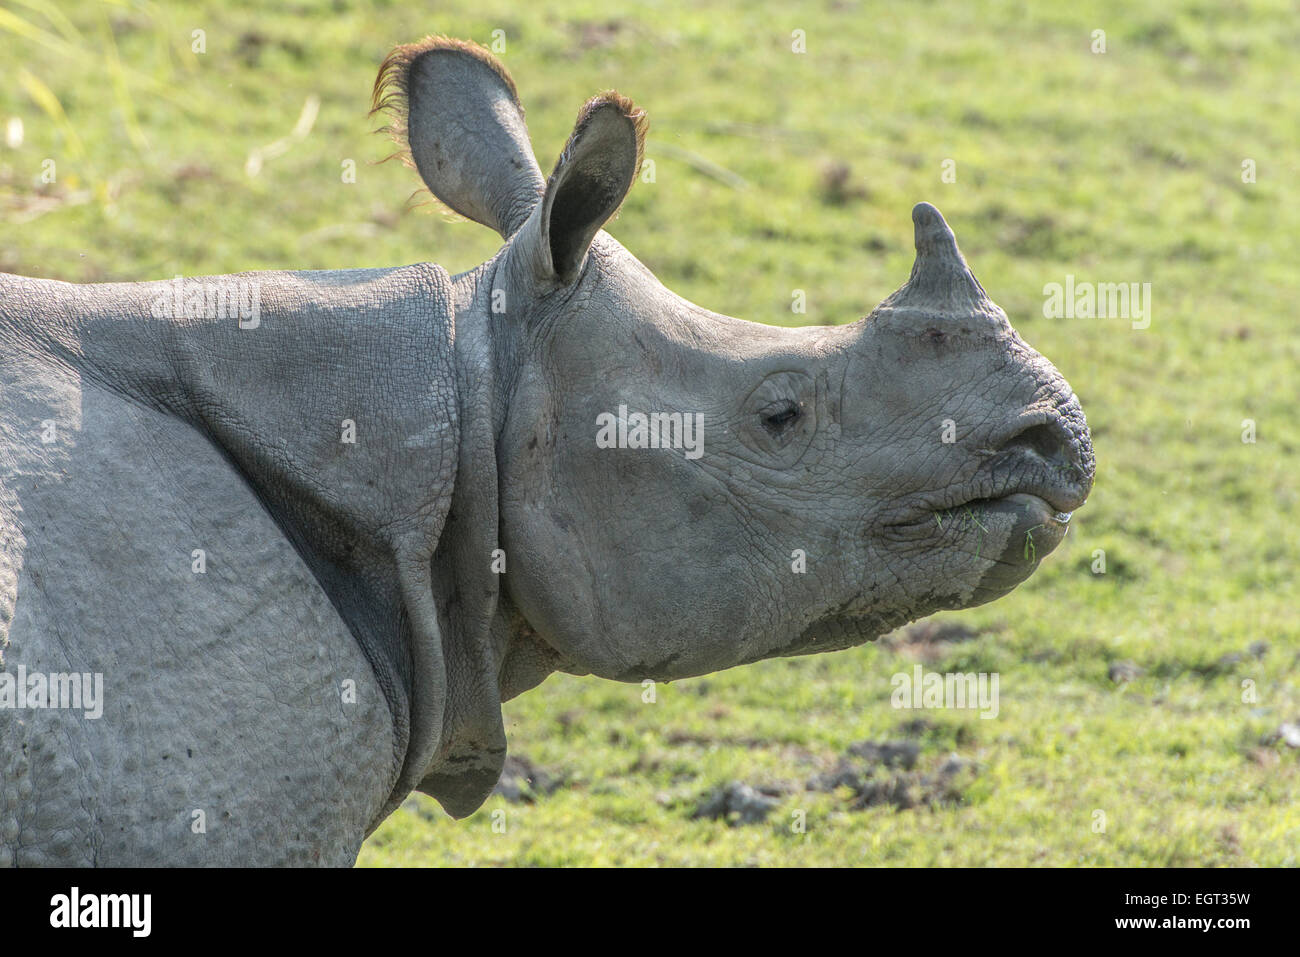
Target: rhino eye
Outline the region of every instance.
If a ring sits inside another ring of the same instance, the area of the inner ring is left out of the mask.
[[[773,435],[778,435],[783,432],[796,422],[801,414],[800,406],[791,400],[771,407],[763,412],[761,416],[764,428]]]
[[[757,457],[753,460],[773,468],[789,468],[796,464],[814,438],[818,416],[818,388],[816,380],[804,370],[786,368],[769,372],[744,399],[735,421],[737,438]]]

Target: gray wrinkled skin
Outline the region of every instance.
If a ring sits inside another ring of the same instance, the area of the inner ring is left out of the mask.
[[[366,834],[418,786],[458,817],[476,810],[494,785],[506,753],[499,704],[558,671],[632,681],[697,675],[765,658],[843,649],[940,609],[971,607],[1010,592],[1060,540],[1091,487],[1094,460],[1082,409],[1058,371],[1020,339],[968,270],[939,211],[922,203],[913,212],[918,257],[909,282],[862,321],[830,328],[777,329],[711,313],[671,293],[602,229],[638,173],[644,114],[615,93],[588,102],[549,181],[536,168],[512,81],[482,49],[433,38],[395,51],[380,79],[424,182],[448,206],[501,232],[506,244],[489,263],[454,278],[430,264],[387,270],[243,274],[260,289],[260,324],[242,329],[234,318],[157,318],[150,308],[167,283],[84,285],[0,275],[0,643],[4,672],[102,672],[104,710],[0,709],[0,864],[351,864]],[[703,414],[703,450],[598,447],[597,418],[620,409]]]

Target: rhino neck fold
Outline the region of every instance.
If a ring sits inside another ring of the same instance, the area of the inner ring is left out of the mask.
[[[433,560],[433,591],[439,608],[450,685],[440,746],[417,787],[439,801],[453,817],[465,817],[480,806],[498,781],[507,751],[500,709],[502,664],[507,658],[513,632],[499,603],[499,574],[494,568],[494,552],[499,548],[497,440],[504,416],[498,373],[499,345],[490,305],[494,270],[492,263],[456,278],[454,290],[456,387],[459,416],[458,476],[449,514]]]

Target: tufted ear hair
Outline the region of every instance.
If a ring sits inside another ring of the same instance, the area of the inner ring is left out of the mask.
[[[430,191],[451,210],[492,228],[506,239],[516,231],[537,204],[545,183],[533,154],[514,81],[502,63],[487,50],[470,42],[433,35],[421,41],[396,47],[384,62],[375,81],[372,112],[386,110],[393,119],[387,128],[400,148],[397,154],[417,169]]]
[[[520,242],[527,244],[530,257],[539,276],[568,284],[577,277],[596,232],[618,211],[641,166],[647,122],[645,112],[629,99],[612,90],[591,98],[579,112],[575,126],[546,185],[544,197],[520,231]]]

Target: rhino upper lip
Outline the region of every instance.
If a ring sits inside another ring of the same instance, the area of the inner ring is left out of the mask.
[[[1046,482],[1018,482],[1012,481],[1008,487],[993,494],[980,494],[961,500],[945,508],[959,508],[977,501],[987,500],[992,501],[1003,500],[1013,495],[1020,494],[1032,495],[1042,500],[1059,514],[1067,517],[1083,504],[1087,495],[1078,487],[1057,485]]]
[[[1017,456],[1016,461],[970,482],[923,495],[902,519],[887,523],[888,527],[897,528],[932,525],[934,514],[966,507],[981,502],[1000,501],[1017,494],[1032,495],[1042,500],[1056,512],[1058,521],[1065,521],[1086,499],[1091,483],[1074,477],[1070,470],[1032,461],[1027,457]]]

